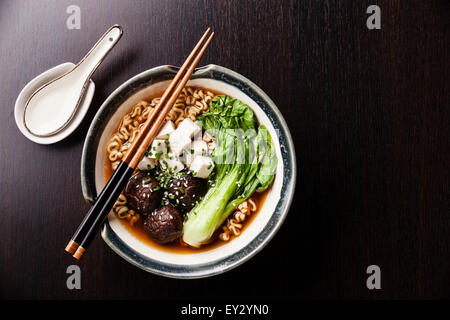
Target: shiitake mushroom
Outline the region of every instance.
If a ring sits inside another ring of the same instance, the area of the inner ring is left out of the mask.
[[[174,175],[168,182],[161,185],[153,176],[151,171],[139,171],[132,176],[125,187],[124,194],[127,199],[127,206],[143,216],[144,228],[151,238],[157,242],[162,244],[171,242],[181,237],[183,226],[183,213],[193,208],[196,203],[201,200],[207,189],[206,180],[202,179],[196,178],[191,174],[183,171]],[[168,188],[164,191],[162,185]],[[166,203],[161,206],[162,201]],[[166,193],[166,197],[162,196]]]
[[[124,190],[124,194],[127,199],[127,206],[144,216],[148,215],[161,205],[161,201],[163,196],[163,193],[158,182],[149,171],[139,171],[130,178]]]
[[[187,172],[181,172],[173,177],[168,184],[167,193],[169,200],[173,205],[181,210],[189,210],[193,208],[198,201],[200,201],[206,192],[207,188],[206,180],[204,179],[196,178],[191,174]]]
[[[144,218],[144,227],[148,234],[152,238],[157,242],[162,244],[169,243],[181,237],[182,233],[183,225],[183,221],[182,214],[175,207],[170,204],[166,204],[168,205],[163,206],[157,210],[151,213]]]

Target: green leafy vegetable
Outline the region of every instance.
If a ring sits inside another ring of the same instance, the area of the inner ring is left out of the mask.
[[[189,214],[183,228],[183,241],[195,247],[207,242],[228,216],[232,212],[256,190],[261,191],[266,189],[273,181],[278,160],[268,130],[263,126],[258,126],[257,120],[252,110],[242,102],[227,96],[220,96],[213,99],[210,104],[210,111],[198,117],[199,121],[204,129],[212,136],[216,138],[217,145],[212,154],[215,165],[215,175],[212,179],[211,187],[201,202],[194,207]]]

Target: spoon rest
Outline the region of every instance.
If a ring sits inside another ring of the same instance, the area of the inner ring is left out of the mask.
[[[66,64],[60,65],[45,72],[34,79],[23,89],[16,102],[16,123],[23,134],[28,138],[37,143],[53,143],[62,139],[72,132],[81,121],[87,110],[92,99],[93,92],[91,76],[122,36],[123,31],[121,25],[112,25],[102,36],[78,64]],[[86,109],[81,111],[82,105],[87,103]],[[18,120],[20,110],[22,114],[22,121]],[[75,119],[78,114],[82,119]],[[21,100],[26,97],[25,103]],[[38,82],[40,86],[35,86]]]

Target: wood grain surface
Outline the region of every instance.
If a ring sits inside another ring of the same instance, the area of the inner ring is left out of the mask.
[[[449,81],[450,6],[448,1],[395,0],[361,1],[214,1],[131,1],[107,0],[97,1],[1,0],[0,8],[0,195],[0,299],[186,299],[190,298],[365,299],[450,298]],[[297,184],[294,203],[282,228],[264,250],[242,266],[213,278],[187,281],[163,278],[137,269],[114,253],[98,235],[86,256],[78,263],[63,249],[89,207],[82,198],[80,180],[81,151],[89,124],[100,105],[115,88],[134,75],[152,67],[165,64],[180,65],[208,25],[217,33],[200,64],[218,64],[239,72],[260,86],[276,103],[287,121],[294,139],[298,164]],[[50,67],[69,61],[78,62],[105,30],[116,22],[124,27],[124,36],[92,77],[97,87],[91,108],[81,125],[71,136],[57,144],[45,146],[30,142],[17,129],[14,119],[14,102],[26,82]],[[68,290],[66,268],[72,264],[79,264],[82,274],[82,290]],[[368,290],[366,268],[374,263],[382,268],[381,290]],[[381,7],[381,30],[368,30],[366,9],[372,3]],[[78,5],[81,10],[81,30],[69,30],[66,26],[68,5]]]

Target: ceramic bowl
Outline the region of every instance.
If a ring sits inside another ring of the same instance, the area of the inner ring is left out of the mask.
[[[164,276],[176,278],[200,278],[222,273],[235,267],[248,260],[263,248],[279,229],[287,214],[293,197],[296,177],[296,166],[294,146],[287,126],[280,112],[274,103],[262,90],[249,80],[235,72],[220,66],[210,65],[195,70],[187,85],[209,88],[241,100],[252,108],[261,124],[267,127],[275,144],[279,160],[274,182],[260,211],[240,236],[225,244],[213,249],[196,253],[172,253],[151,247],[129,233],[113,212],[110,213],[102,229],[102,236],[106,243],[118,254],[132,264],[149,272]],[[170,66],[161,66],[140,73],[123,84],[110,95],[99,109],[89,129],[83,149],[81,169],[82,188],[85,199],[92,203],[105,184],[104,170],[106,145],[122,118],[131,107],[141,100],[160,92],[166,88],[179,68]]]
[[[82,100],[74,116],[68,125],[63,129],[55,134],[47,137],[43,137],[35,136],[27,130],[24,124],[24,119],[25,105],[32,94],[42,86],[68,72],[75,67],[75,63],[67,62],[54,67],[44,72],[33,79],[23,88],[18,97],[15,104],[15,117],[16,125],[24,136],[35,143],[42,144],[52,144],[62,140],[68,136],[79,126],[87,112],[91,103],[95,90],[95,86],[94,81],[90,80]]]

